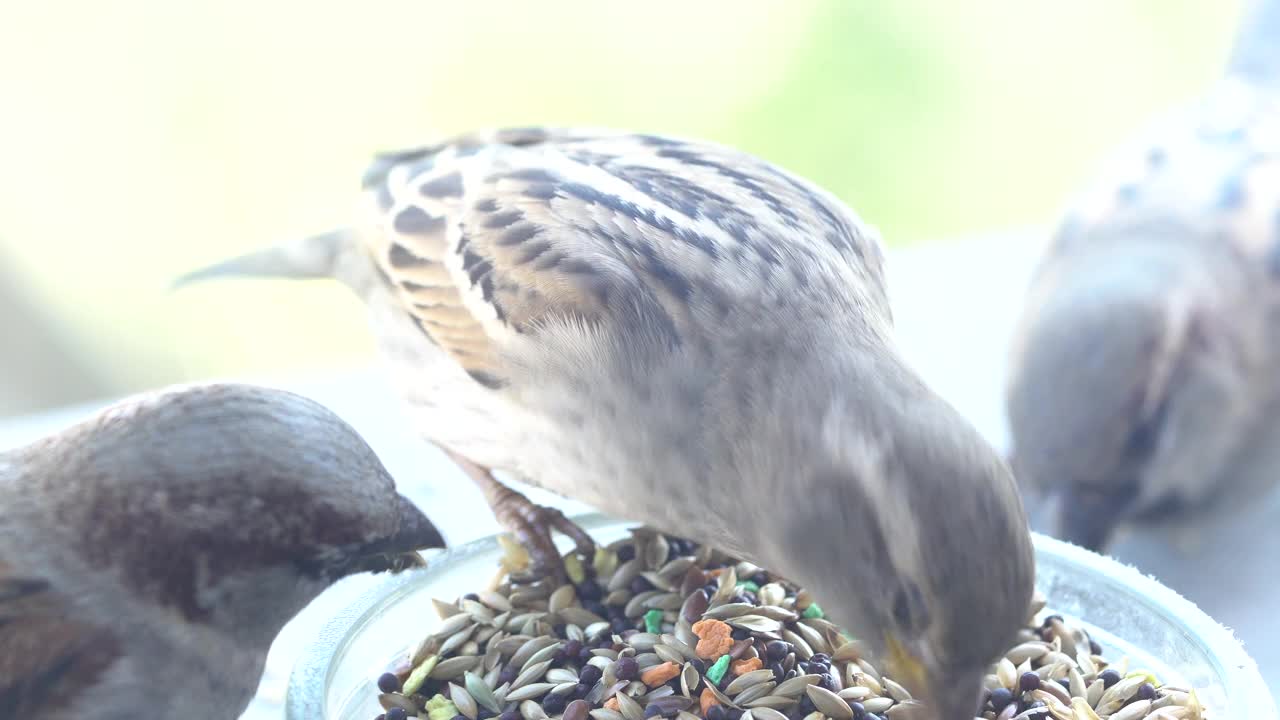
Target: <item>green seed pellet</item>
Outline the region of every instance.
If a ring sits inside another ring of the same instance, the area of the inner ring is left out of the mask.
[[[803,612],[803,617],[810,619],[820,619],[824,618],[824,613],[821,608],[817,603],[811,603]]]
[[[650,609],[644,615],[645,628],[648,633],[659,634],[662,632],[662,622],[664,615],[663,611],[659,609]]]
[[[722,680],[728,669],[730,664],[730,655],[726,654],[721,656],[718,660],[707,669],[706,674],[707,679],[714,683],[718,683]]]

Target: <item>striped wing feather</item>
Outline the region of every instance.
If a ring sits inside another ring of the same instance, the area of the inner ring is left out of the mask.
[[[848,208],[821,190],[754,157],[716,145],[617,132],[533,128],[466,136],[438,146],[378,158],[364,180],[370,226],[361,235],[417,325],[480,382],[497,387],[503,382],[502,345],[512,334],[535,332],[540,320],[568,316],[587,322],[609,322],[638,309],[677,336],[695,336],[742,305],[786,304],[790,293],[815,291],[877,308],[888,318],[880,245]]]

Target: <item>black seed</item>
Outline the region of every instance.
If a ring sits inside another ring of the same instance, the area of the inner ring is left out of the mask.
[[[780,683],[784,681],[786,673],[780,663],[774,663],[768,667],[773,673],[775,682]]]
[[[1070,682],[1068,678],[1059,678],[1056,682],[1069,692],[1070,692]]]
[[[991,694],[989,701],[993,709],[998,713],[1003,709],[1014,700],[1012,692],[1003,687],[994,689]]]
[[[1034,672],[1029,671],[1022,674],[1019,681],[1019,687],[1022,692],[1031,692],[1040,688],[1041,680],[1039,676]]]
[[[407,712],[402,708],[396,707],[388,710],[385,715],[386,720],[407,720]]]
[[[392,673],[384,673],[377,679],[377,685],[380,691],[384,693],[392,693],[399,692],[402,686],[398,677]]]
[[[717,703],[709,708],[706,714],[706,720],[727,720],[727,715],[725,706]]]
[[[815,653],[810,658],[810,663],[816,663],[830,667],[832,658],[827,653]]]
[[[586,580],[577,586],[577,595],[585,607],[592,601],[599,600],[603,595],[603,590],[598,583],[593,580]]]
[[[594,683],[590,684],[583,682],[579,682],[576,686],[573,692],[573,695],[578,698],[585,698],[587,694],[591,691]]]
[[[741,709],[729,708],[728,711],[728,716],[729,720],[740,720],[745,713],[745,710]]]
[[[576,659],[582,648],[582,643],[577,640],[569,640],[556,654],[557,659],[562,661],[571,658]],[[564,631],[563,627],[558,627],[556,631],[556,635],[563,635]]]
[[[1059,615],[1051,615],[1046,617],[1041,627],[1049,628],[1055,621],[1059,623],[1063,623],[1064,621],[1063,617]]]
[[[658,704],[651,702],[644,707],[644,718],[654,718],[662,715],[662,708]]]
[[[696,658],[689,662],[700,675],[705,673],[707,667],[705,662],[701,659]]]
[[[816,710],[816,707],[807,693],[802,698],[799,705],[800,712],[806,716]]]
[[[1090,652],[1095,655],[1102,655],[1102,648],[1097,642],[1090,638]]]
[[[862,720],[867,714],[864,705],[857,701],[848,701],[848,704],[853,714],[855,720]]]
[[[543,699],[541,703],[543,710],[549,715],[561,714],[564,710],[569,701],[564,694],[548,694]]]
[[[648,580],[640,576],[638,576],[631,581],[629,588],[634,595],[654,589],[654,586]]]
[[[751,631],[740,628],[734,628],[731,633],[732,640],[739,641],[744,640],[751,637]]]
[[[611,619],[611,628],[614,633],[618,633],[620,634],[632,626],[630,622],[624,617],[620,617]]]
[[[477,720],[488,720],[495,717],[497,714],[484,707],[480,707],[477,711]]]
[[[584,647],[579,653],[577,659],[580,664],[586,664],[594,656],[589,647],[584,646]]]
[[[839,690],[834,677],[831,673],[827,672],[822,674],[818,683],[818,685],[824,689],[834,692]]]
[[[763,586],[769,583],[768,575],[764,572],[758,572],[749,579],[758,586]]]
[[[634,546],[629,544],[620,547],[617,552],[619,563],[627,562],[635,558],[636,554]]]
[[[511,683],[518,677],[519,669],[510,665],[506,665],[500,672],[498,679],[498,683],[499,685]]]
[[[624,657],[617,660],[615,668],[615,674],[619,680],[631,681],[636,679],[639,674],[639,669],[637,661],[631,657]]]
[[[462,600],[468,600],[476,602],[479,602],[479,596],[475,593],[468,593],[463,596]]]
[[[1156,696],[1156,687],[1150,682],[1144,683],[1138,688],[1136,695],[1138,700],[1153,700]]]
[[[791,651],[790,645],[783,641],[776,640],[766,643],[766,659],[771,663],[780,663],[783,658]]]
[[[1113,669],[1108,669],[1100,673],[1099,678],[1104,682],[1104,688],[1110,688],[1122,679],[1119,672]]]
[[[582,667],[579,673],[579,682],[593,684],[601,679],[602,675],[602,671],[594,665],[589,664]]]
[[[521,720],[522,716],[518,711],[505,711],[499,716],[498,720]]]

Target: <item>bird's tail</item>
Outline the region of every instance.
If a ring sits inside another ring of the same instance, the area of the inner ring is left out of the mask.
[[[341,229],[297,240],[290,241],[216,263],[187,273],[177,278],[170,287],[175,290],[210,280],[238,277],[266,277],[299,279],[330,278],[353,284],[354,278],[345,277],[344,259],[354,245],[354,233],[349,229]]]

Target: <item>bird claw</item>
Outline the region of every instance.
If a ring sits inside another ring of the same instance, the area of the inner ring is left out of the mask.
[[[573,540],[577,551],[589,558],[594,554],[595,544],[587,533],[569,519],[558,509],[535,504],[522,495],[510,490],[510,495],[503,497],[493,508],[498,520],[529,553],[532,572],[541,575],[553,574],[563,580],[567,578],[564,561],[553,540],[553,532],[558,531]]]

